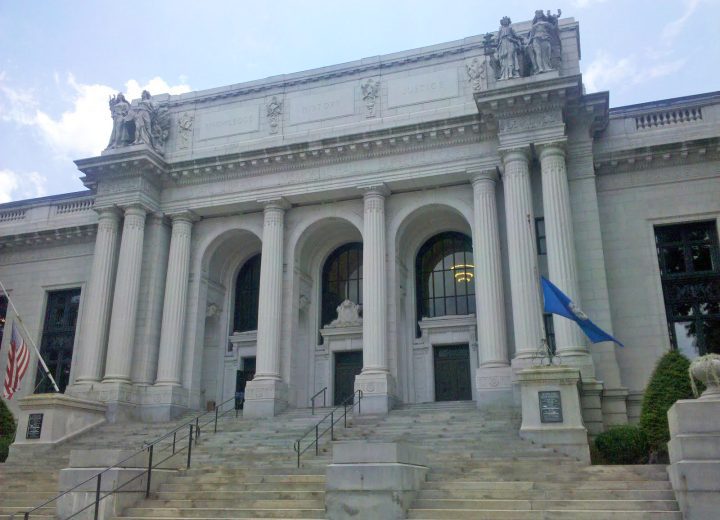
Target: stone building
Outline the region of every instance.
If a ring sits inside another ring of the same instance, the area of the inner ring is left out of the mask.
[[[720,204],[720,92],[610,109],[607,92],[585,94],[581,78],[578,22],[539,13],[533,22],[503,23],[499,32],[329,67],[180,95],[145,95],[131,104],[119,95],[110,104],[115,127],[108,148],[99,156],[75,161],[88,191],[0,205],[0,276],[64,392],[106,402],[112,421],[132,417],[157,420],[225,401],[244,388],[246,415],[269,416],[287,407],[308,407],[312,396],[326,387],[327,399],[337,403],[361,388],[367,412],[385,412],[396,403],[473,399],[480,407],[517,403],[516,370],[539,362],[538,353],[545,339],[565,363],[581,368],[583,417],[590,432],[638,418],[641,395],[656,359],[672,347],[691,355],[720,350],[720,253],[717,239]],[[573,322],[543,314],[538,276],[546,275],[598,324],[625,344],[589,343]],[[19,396],[48,389],[33,361]],[[4,368],[9,337],[3,336],[0,368]]]

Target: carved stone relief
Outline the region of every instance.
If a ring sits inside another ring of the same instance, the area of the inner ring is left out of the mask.
[[[466,71],[468,78],[468,80],[471,84],[473,92],[479,92],[487,88],[487,79],[486,72],[487,64],[485,60],[480,60],[479,58],[475,57],[471,62],[466,64]]]
[[[184,112],[177,121],[179,140],[178,147],[181,149],[187,149],[189,146],[192,139],[193,131],[194,117],[186,112]]]
[[[349,300],[344,300],[337,308],[338,317],[329,324],[328,327],[347,327],[361,325],[362,323],[362,317],[360,316],[361,306],[360,306]]]
[[[380,82],[374,78],[368,78],[361,86],[362,96],[365,103],[366,113],[365,111],[366,118],[371,118],[376,116],[376,105],[379,95]]]
[[[273,96],[266,108],[267,117],[270,128],[270,134],[277,134],[280,123],[280,119],[282,115],[283,105],[282,101],[278,100],[277,96]]]

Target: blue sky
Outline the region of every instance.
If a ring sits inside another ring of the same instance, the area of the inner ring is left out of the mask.
[[[0,0],[0,202],[84,189],[72,160],[99,154],[111,133],[107,97],[120,89],[133,99],[146,87],[153,95],[204,89],[308,69],[449,41],[497,30],[499,19],[508,14],[514,22],[531,19],[535,9],[562,9],[564,17],[573,17],[580,22],[583,79],[588,92],[609,90],[611,107],[720,90],[720,0],[564,0],[556,5],[540,5],[536,1],[388,0],[343,1],[299,0],[253,1],[126,0],[122,2],[67,0]]]

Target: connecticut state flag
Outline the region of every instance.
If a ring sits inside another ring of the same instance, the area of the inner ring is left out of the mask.
[[[540,277],[544,300],[544,312],[549,313],[556,314],[575,321],[592,343],[596,343],[606,341],[612,341],[623,347],[625,346],[615,338],[601,329],[589,319],[587,315],[574,305],[570,298],[566,295],[557,287],[544,277]]]

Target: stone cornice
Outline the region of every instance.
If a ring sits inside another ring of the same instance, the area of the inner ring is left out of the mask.
[[[713,160],[720,160],[720,139],[715,138],[688,142],[680,142],[656,146],[637,148],[595,155],[594,162],[596,174],[600,175],[631,172],[664,167],[680,166]]]
[[[87,238],[94,237],[97,231],[97,224],[77,226],[10,235],[0,237],[0,249],[7,251],[24,248],[53,245],[63,245],[70,241],[75,241]]]
[[[162,157],[146,145],[135,145],[111,151],[99,156],[74,161],[79,170],[85,174],[81,181],[89,188],[96,188],[100,176],[124,177],[144,174],[150,177],[161,178],[166,175],[168,167]]]
[[[382,157],[443,147],[480,142],[490,137],[484,131],[477,115],[448,121],[382,131],[284,147],[280,147],[194,161],[179,162],[172,165],[169,176],[181,185],[186,185],[228,180],[240,177],[260,175]]]

